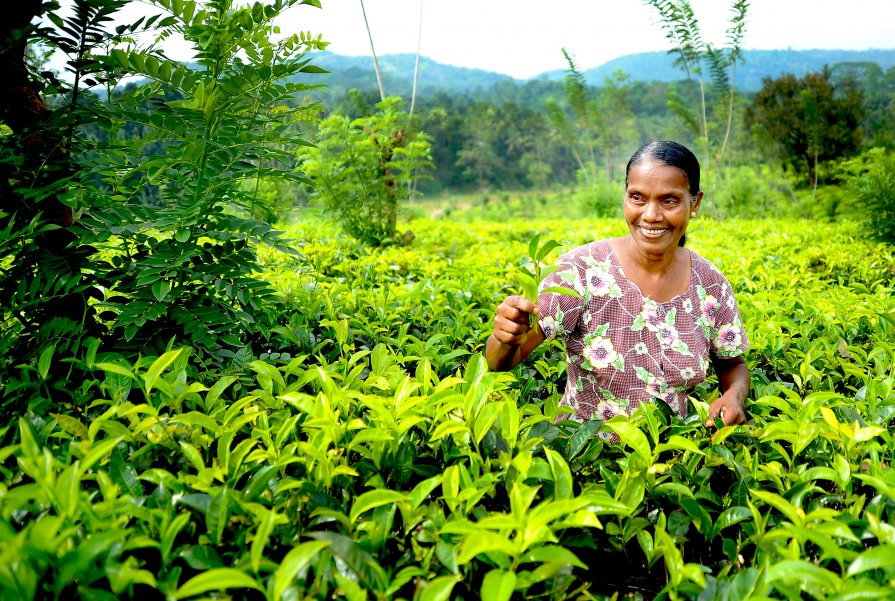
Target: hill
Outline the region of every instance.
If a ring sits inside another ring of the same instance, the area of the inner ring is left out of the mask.
[[[748,50],[744,52],[745,63],[737,67],[736,84],[742,91],[753,92],[760,89],[764,77],[778,77],[785,73],[801,76],[809,72],[819,71],[826,65],[848,62],[875,62],[885,69],[895,66],[895,49],[874,49],[861,51],[835,50]],[[664,52],[649,52],[623,56],[583,72],[586,82],[599,87],[606,77],[618,69],[628,73],[632,81],[677,81],[684,78],[682,70],[674,66],[675,56]],[[566,75],[563,70],[555,70],[538,76],[550,80],[560,80]]]
[[[464,93],[480,88],[487,89],[500,82],[510,82],[514,79],[507,75],[481,70],[446,65],[421,56],[418,83],[419,96],[428,96],[440,91]],[[337,95],[347,89],[378,90],[371,56],[347,56],[321,51],[312,60],[313,64],[328,70],[330,74],[316,75],[309,82],[327,84],[329,94]],[[384,86],[389,95],[409,96],[411,92],[416,54],[395,54],[378,57]]]
[[[895,49],[875,49],[860,51],[836,50],[749,50],[744,53],[745,63],[738,68],[736,79],[739,89],[749,92],[759,90],[763,77],[778,77],[786,72],[801,76],[808,72],[820,70],[823,66],[846,62],[875,62],[885,69],[895,67]],[[418,86],[421,98],[439,92],[467,93],[524,82],[503,74],[482,70],[446,65],[421,56]],[[684,79],[683,72],[673,65],[674,57],[664,52],[649,52],[622,56],[595,68],[584,71],[585,78],[591,85],[600,86],[608,75],[619,69],[628,74],[632,81],[651,81],[670,82]],[[313,83],[324,83],[328,85],[328,94],[337,95],[350,88],[375,91],[377,87],[371,56],[345,56],[323,51],[314,57],[313,63],[326,69],[332,73],[312,78]],[[409,96],[412,86],[415,56],[411,54],[382,55],[379,59],[387,94]],[[560,81],[566,74],[561,69],[541,74],[527,81]]]

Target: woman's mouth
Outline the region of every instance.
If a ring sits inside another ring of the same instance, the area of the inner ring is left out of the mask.
[[[637,227],[643,235],[647,237],[658,237],[668,231],[668,228],[647,228],[640,226]]]

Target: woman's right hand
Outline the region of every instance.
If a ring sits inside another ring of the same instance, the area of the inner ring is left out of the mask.
[[[512,346],[522,346],[527,340],[532,330],[530,324],[530,316],[539,314],[539,308],[523,296],[509,296],[498,306],[494,320],[494,327],[493,336],[500,343]]]
[[[487,341],[485,354],[490,369],[496,371],[505,371],[513,368],[525,359],[545,338],[541,330],[533,331],[530,325],[530,316],[540,314],[537,306],[523,296],[509,296],[498,306],[494,320],[494,331]]]

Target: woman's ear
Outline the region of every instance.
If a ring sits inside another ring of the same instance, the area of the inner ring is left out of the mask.
[[[700,190],[693,199],[690,212],[692,217],[695,217],[699,210],[703,196],[703,192],[704,191]]]

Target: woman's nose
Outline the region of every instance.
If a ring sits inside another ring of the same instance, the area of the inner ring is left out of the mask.
[[[658,215],[658,206],[656,202],[650,201],[645,204],[643,213],[643,217],[648,220],[653,220],[657,219]]]

